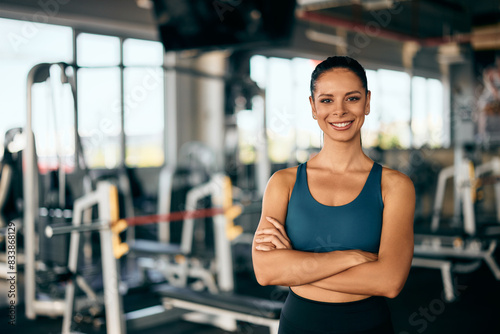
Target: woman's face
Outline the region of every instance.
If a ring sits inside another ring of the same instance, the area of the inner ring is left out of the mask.
[[[370,108],[370,92],[366,93],[361,81],[355,73],[348,69],[340,68],[336,68],[323,73],[317,80],[315,85],[314,98],[310,97],[312,111],[325,135],[325,141],[327,136],[333,140],[345,142],[353,140],[359,141],[360,130],[364,122],[365,115],[369,114]]]

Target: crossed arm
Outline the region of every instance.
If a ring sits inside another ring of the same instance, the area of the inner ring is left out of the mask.
[[[262,217],[254,237],[253,260],[257,280],[263,285],[273,285],[296,286],[309,284],[319,288],[346,293],[369,295],[380,295],[392,298],[398,295],[403,287],[409,272],[413,251],[413,220],[415,197],[413,186],[410,180],[404,175],[394,171],[388,171],[382,181],[384,200],[383,224],[380,247],[378,255],[358,250],[336,251],[324,253],[315,253],[293,250],[283,225],[286,218],[286,211],[289,195],[289,182],[287,173],[276,174],[271,178],[264,197]]]

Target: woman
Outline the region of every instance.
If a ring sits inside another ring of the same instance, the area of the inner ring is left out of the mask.
[[[477,102],[478,112],[477,116],[478,128],[478,133],[482,139],[486,139],[492,135],[490,134],[498,134],[500,127],[500,52],[498,52],[495,57],[495,61],[493,65],[486,68],[483,72],[483,79],[484,89]]]
[[[364,69],[356,60],[348,57],[330,57],[318,65],[312,74],[310,103],[313,116],[324,134],[324,145],[320,152],[304,164],[276,172],[270,179],[264,195],[261,219],[254,238],[253,249],[253,263],[258,284],[290,286],[290,290],[281,313],[279,333],[393,333],[389,310],[384,297],[394,298],[399,294],[408,276],[413,254],[413,220],[415,201],[413,184],[407,176],[373,162],[362,150],[360,133],[365,117],[370,113],[370,95]]]
[[[484,70],[483,74],[484,90],[480,98],[479,104],[482,110],[487,114],[491,114],[500,113],[497,109],[500,102],[500,51],[495,57],[495,62],[490,66]]]

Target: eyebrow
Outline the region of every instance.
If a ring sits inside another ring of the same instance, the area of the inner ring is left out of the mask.
[[[346,95],[356,94],[361,94],[361,92],[357,90],[353,90],[355,91],[351,91],[344,94]],[[332,97],[335,95],[327,93],[321,93],[323,94],[319,94],[318,97],[326,96],[327,97]]]

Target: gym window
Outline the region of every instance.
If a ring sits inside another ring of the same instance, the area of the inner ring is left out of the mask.
[[[411,77],[407,72],[382,69],[376,71],[367,69],[368,86],[372,93],[371,102],[371,113],[365,120],[362,132],[364,147],[371,147],[379,146],[383,149],[399,149],[418,148],[425,146],[436,148],[442,147],[444,143],[443,124],[443,87],[440,80],[418,76]]]
[[[125,164],[130,167],[151,167],[160,166],[164,163],[163,142],[164,108],[163,98],[164,94],[163,71],[163,46],[157,42],[133,39],[122,40],[117,37],[82,33],[77,35],[77,63],[81,67],[79,71],[79,92],[80,122],[79,129],[89,166],[96,168],[117,168],[124,155]],[[121,119],[122,109],[125,148],[122,152]],[[106,58],[101,55],[101,50],[105,50]]]
[[[3,145],[4,135],[8,129],[26,126],[26,89],[28,72],[34,65],[44,62],[57,62],[76,63],[80,67],[77,74],[79,118],[79,130],[89,168],[116,168],[124,157],[126,165],[132,167],[148,167],[161,166],[164,162],[163,136],[164,126],[164,111],[163,48],[159,42],[82,33],[74,34],[73,29],[69,27],[25,21],[0,18],[0,53],[2,60],[0,64],[0,88],[3,94],[0,100],[0,145]],[[44,170],[53,168],[57,162],[58,155],[71,166],[74,154],[73,135],[73,120],[62,117],[65,110],[72,110],[71,92],[65,88],[51,92],[47,82],[33,86],[33,122],[40,168]],[[53,122],[50,111],[55,101],[57,120]],[[122,125],[122,104],[124,116]]]
[[[123,43],[124,67],[124,129],[126,141],[125,163],[129,166],[142,167],[161,166],[164,161],[163,139],[164,125],[164,73],[162,68],[163,64],[163,47],[161,43],[157,42],[133,39],[126,39]]]
[[[268,154],[272,163],[285,163],[290,160],[305,161],[311,152],[319,149],[321,142],[320,132],[318,127],[311,116],[309,101],[309,77],[315,66],[315,62],[311,60],[302,58],[285,59],[272,57],[268,58],[258,55],[251,58],[250,69],[251,78],[265,91],[266,117],[266,131],[268,143]],[[263,132],[258,129],[244,132],[240,136],[240,152],[248,152],[252,150],[254,140],[258,140],[254,134]],[[254,163],[251,159],[243,160],[240,153],[240,160],[244,163]]]
[[[34,65],[43,62],[55,62],[62,61],[70,63],[73,61],[72,46],[72,29],[66,27],[0,18],[0,59],[0,89],[2,96],[0,103],[0,143],[3,147],[5,132],[12,128],[25,126],[26,118],[27,74]],[[38,117],[34,116],[33,123],[33,129],[38,131],[37,150],[41,167],[49,168],[56,158],[54,154],[55,144],[53,125],[46,124],[53,119],[48,119],[47,108],[50,108],[51,97],[44,85],[37,84],[33,88],[33,99],[37,99],[37,110],[34,110]],[[64,155],[74,155],[74,146],[71,153],[66,151]],[[67,134],[62,134],[62,143]],[[4,151],[0,150],[0,159]]]

